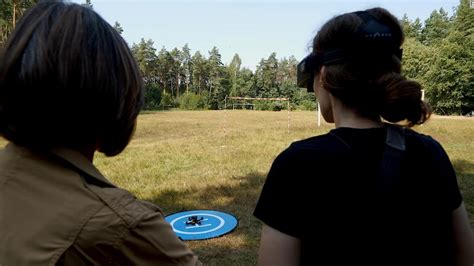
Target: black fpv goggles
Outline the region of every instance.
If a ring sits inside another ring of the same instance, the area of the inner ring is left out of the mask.
[[[389,27],[379,22],[378,19],[366,11],[353,12],[364,21],[357,31],[350,39],[350,48],[338,48],[325,52],[318,52],[314,51],[303,59],[297,66],[297,87],[306,88],[308,92],[312,92],[314,77],[319,73],[320,69],[323,65],[327,65],[336,64],[344,61],[369,62],[374,62],[373,58],[384,58],[384,56],[394,56],[401,61],[402,55],[402,49],[394,46],[395,42],[393,39],[392,33]]]

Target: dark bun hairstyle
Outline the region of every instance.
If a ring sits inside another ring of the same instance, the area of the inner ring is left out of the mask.
[[[419,83],[407,79],[401,75],[401,62],[398,57],[390,53],[383,52],[378,46],[360,42],[355,36],[359,31],[360,26],[364,23],[363,19],[355,13],[348,13],[335,17],[323,25],[313,40],[313,53],[323,53],[340,49],[352,54],[352,60],[346,60],[333,64],[325,65],[325,74],[322,78],[322,86],[346,105],[354,109],[362,116],[377,120],[381,117],[390,122],[398,122],[406,120],[408,126],[424,123],[431,116],[431,108],[427,103],[421,100],[421,87]],[[392,50],[400,48],[404,40],[404,34],[398,21],[393,15],[383,8],[373,8],[366,11],[381,24],[389,28],[391,33],[390,45]]]

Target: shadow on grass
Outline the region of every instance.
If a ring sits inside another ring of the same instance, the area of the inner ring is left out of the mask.
[[[471,228],[474,228],[474,162],[462,159],[457,159],[452,162],[456,172],[459,186],[463,194],[464,202],[466,206],[467,211],[468,211],[471,223]]]
[[[144,199],[154,203],[161,207],[166,215],[184,210],[203,209],[211,209],[230,213],[237,217],[239,224],[236,230],[229,234],[220,238],[211,239],[202,241],[189,241],[187,243],[196,253],[206,265],[255,265],[256,263],[258,245],[260,236],[261,224],[252,214],[263,184],[265,179],[265,175],[260,173],[251,173],[246,176],[240,177],[233,177],[224,185],[209,185],[204,188],[191,188],[180,190],[167,190],[150,199]]]

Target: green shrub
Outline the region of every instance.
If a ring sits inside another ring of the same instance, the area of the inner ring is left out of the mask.
[[[206,99],[204,96],[190,92],[185,92],[187,93],[182,94],[179,99],[178,101],[179,105],[179,108],[183,110],[199,110],[206,109]]]
[[[306,99],[302,99],[299,104],[297,109],[307,111],[311,111],[316,110],[316,102],[311,100]]]
[[[161,98],[161,91],[157,84],[149,84],[145,86],[144,97],[144,109],[147,110],[156,110],[160,108]]]
[[[172,108],[176,106],[176,104],[171,95],[167,93],[164,91],[161,97],[161,101],[159,107],[160,109],[164,110]]]
[[[271,110],[272,108],[272,106],[270,102],[266,101],[255,101],[254,106],[256,111],[257,110]]]

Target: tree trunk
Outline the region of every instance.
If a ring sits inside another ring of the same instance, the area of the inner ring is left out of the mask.
[[[177,98],[179,98],[179,88],[180,84],[179,80],[180,82],[179,77],[179,72],[176,76],[176,86]]]
[[[12,23],[12,29],[15,27],[16,23],[16,5],[17,5],[14,1],[13,4],[13,8]]]
[[[169,83],[170,89],[171,99],[174,99],[173,95],[174,91],[173,93],[174,87],[173,86],[173,82],[170,78],[169,82],[171,83]]]
[[[198,94],[201,94],[201,75],[199,75],[198,82]]]

